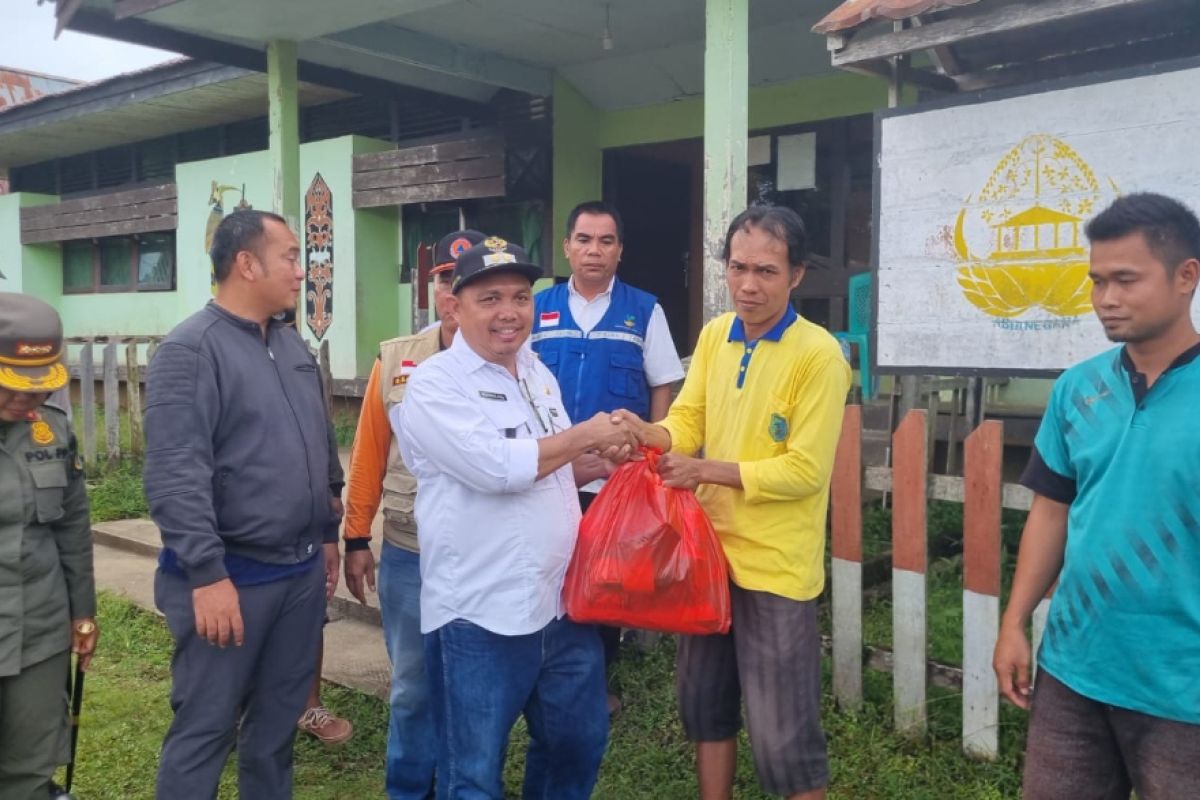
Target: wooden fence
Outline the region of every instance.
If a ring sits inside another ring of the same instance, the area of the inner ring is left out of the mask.
[[[67,344],[73,352],[70,367],[71,376],[78,381],[78,416],[72,415],[80,451],[88,467],[95,466],[101,453],[110,466],[124,458],[142,458],[145,448],[142,393],[146,370],[162,336],[100,336],[67,338]],[[316,353],[326,408],[332,408],[329,342],[325,340]],[[103,417],[103,435],[98,431],[97,421]],[[101,384],[102,390],[97,397],[96,384]]]
[[[145,368],[162,338],[156,336],[100,337],[68,337],[67,342],[72,352],[71,374],[78,382],[78,414],[73,420],[80,451],[86,464],[94,467],[100,454],[111,464],[128,457],[141,457],[144,452],[142,388]],[[127,437],[122,435],[122,417],[126,422]],[[102,432],[96,425],[101,414],[103,419]],[[102,386],[99,397],[96,390],[97,382]]]
[[[892,468],[862,468],[862,408],[854,404],[847,407],[831,487],[831,565],[833,692],[840,706],[855,708],[863,702],[863,664],[891,666],[894,690],[894,724],[898,730],[919,736],[926,728],[926,692],[929,679],[950,676],[961,680],[963,750],[971,756],[992,759],[998,755],[1000,694],[991,664],[1000,618],[1001,508],[1029,510],[1033,495],[1022,486],[1002,483],[1003,425],[997,421],[983,421],[964,441],[964,477],[929,475],[927,411],[910,411],[892,435]],[[963,663],[960,672],[928,660],[926,630],[927,506],[929,498],[963,503]],[[864,490],[892,493],[892,571],[893,647],[891,654],[863,647],[863,559],[862,536]],[[1033,619],[1034,652],[1043,631],[1048,602],[1043,601]]]

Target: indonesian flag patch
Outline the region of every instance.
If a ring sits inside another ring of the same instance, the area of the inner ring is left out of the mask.
[[[555,327],[559,325],[560,319],[560,312],[555,311],[553,312],[544,312],[540,314],[539,321],[540,327]]]
[[[417,366],[416,362],[411,360],[402,360],[400,367],[399,373],[394,376],[393,381],[393,386],[405,384],[413,371]]]

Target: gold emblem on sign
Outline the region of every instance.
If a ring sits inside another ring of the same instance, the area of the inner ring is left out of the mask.
[[[1044,133],[1025,138],[1001,160],[974,202],[970,199],[959,213],[953,231],[953,248],[959,259],[956,277],[966,300],[989,316],[1008,319],[1039,308],[1056,317],[1074,318],[1091,312],[1088,252],[1081,231],[1085,220],[1095,212],[1107,193],[1116,196],[1116,185],[1103,188],[1089,165],[1065,142]],[[988,248],[986,256],[977,255],[970,245]]]
[[[31,428],[31,437],[34,443],[41,445],[48,445],[54,442],[54,435],[50,425],[41,419],[32,423]]]

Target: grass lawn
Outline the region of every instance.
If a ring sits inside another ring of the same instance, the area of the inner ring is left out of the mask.
[[[1018,768],[1024,721],[1020,711],[1004,708],[1001,762],[980,764],[964,757],[959,750],[960,700],[955,694],[932,693],[929,736],[913,742],[891,733],[890,677],[870,671],[866,677],[867,705],[858,713],[839,712],[828,701],[823,714],[830,747],[832,778],[830,797],[860,800],[881,798],[979,800],[1016,797],[1019,789]],[[84,800],[151,798],[158,750],[168,719],[170,637],[160,619],[116,597],[102,594],[99,612],[104,638],[88,679],[80,742],[76,790]],[[674,706],[673,645],[669,638],[647,655],[626,657],[618,664],[616,676],[627,709],[614,721],[609,749],[594,797],[600,800],[685,800],[695,797],[690,748],[682,738]],[[297,745],[296,798],[339,800],[381,797],[387,713],[382,700],[332,685],[325,690],[326,704],[355,721],[357,732],[349,746],[330,751],[304,737]],[[525,733],[520,723],[512,741],[505,781],[511,796],[519,796]],[[735,795],[740,800],[763,800],[767,797],[758,790],[747,748],[742,748]],[[233,766],[226,769],[220,798],[236,797]]]

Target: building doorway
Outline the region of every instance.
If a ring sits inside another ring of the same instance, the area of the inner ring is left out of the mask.
[[[622,215],[625,227],[624,250],[618,274],[626,283],[655,295],[663,309],[677,350],[684,356],[692,351],[702,322],[701,312],[703,261],[700,247],[702,208],[701,142],[696,140],[609,150],[604,153],[603,183],[605,200],[613,204]]]

